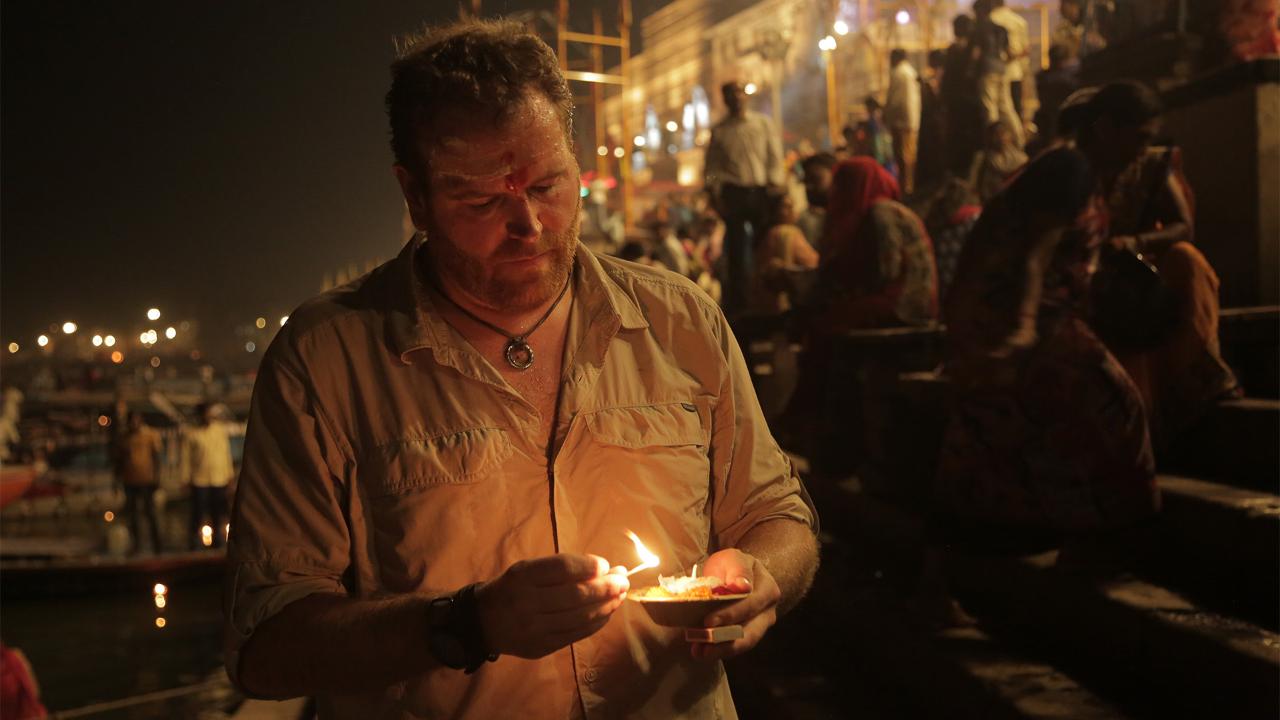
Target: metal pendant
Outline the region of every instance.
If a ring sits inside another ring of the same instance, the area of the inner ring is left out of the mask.
[[[516,337],[509,340],[505,347],[505,357],[509,365],[518,370],[526,370],[531,367],[534,361],[534,352],[530,345],[520,337]]]

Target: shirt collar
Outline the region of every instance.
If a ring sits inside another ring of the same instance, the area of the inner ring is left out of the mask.
[[[419,234],[410,239],[392,264],[392,284],[387,326],[391,346],[404,364],[410,364],[412,353],[423,349],[462,351],[453,340],[453,335],[436,309],[435,303],[418,268],[417,258],[425,243],[424,235]],[[626,329],[647,328],[648,324],[635,298],[625,286],[623,277],[609,272],[586,246],[579,242],[575,258],[576,300],[593,324],[604,322]]]

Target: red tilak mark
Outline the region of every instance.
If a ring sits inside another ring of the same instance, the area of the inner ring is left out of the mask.
[[[505,178],[505,186],[508,191],[513,192],[528,185],[528,169],[524,168],[508,174]]]

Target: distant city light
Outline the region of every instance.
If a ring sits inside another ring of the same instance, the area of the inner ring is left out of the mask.
[[[613,153],[616,158],[623,158],[625,155],[625,149],[621,146],[619,146],[614,149]]]
[[[849,25],[843,20],[836,20],[833,25],[833,28],[836,34],[842,36],[847,35],[849,31]]]
[[[155,308],[150,308],[146,314],[147,319],[151,321],[155,321],[161,318],[161,313],[159,309]]]
[[[149,334],[145,331],[139,335],[139,342],[143,344],[147,344],[149,338]]]
[[[103,342],[106,347],[113,347],[116,343],[116,338],[112,335],[108,335],[104,338]]]
[[[37,344],[41,347],[46,347],[50,341],[47,335],[41,334],[37,339]]]
[[[744,87],[744,91],[746,95],[753,95],[757,92],[758,88],[756,84],[749,82]]]
[[[10,342],[8,345],[8,350],[10,354],[15,354],[19,351],[20,347],[18,343],[14,342]]]
[[[62,326],[62,333],[69,335],[75,333],[77,329],[77,325],[73,322],[67,321]]]
[[[258,317],[255,321],[255,326],[259,329],[264,329],[266,326],[266,319],[263,317]]]
[[[279,323],[282,328],[287,322],[290,316],[286,315],[280,318]]]
[[[115,513],[109,510],[104,513],[104,522],[113,522],[115,518]]]
[[[819,40],[818,46],[820,50],[827,52],[835,50],[837,46],[837,42],[833,36],[829,35]]]
[[[103,414],[98,417],[97,422],[100,427],[108,427],[111,423],[111,419],[107,415]]]
[[[166,607],[167,603],[166,597],[163,595],[154,595],[154,601],[156,608],[160,609],[164,609]]]
[[[211,526],[207,525],[203,525],[201,528],[201,542],[206,547],[212,546],[213,540],[213,530]]]
[[[636,135],[633,140],[633,144],[637,147],[646,147],[646,138],[642,135]]]
[[[165,336],[167,339],[172,340],[176,338],[177,332],[174,327],[168,327],[165,331]]]
[[[168,591],[167,586],[161,583],[156,583],[153,588],[153,594],[158,595],[166,595]]]
[[[671,144],[667,146],[667,152],[670,154],[676,154],[679,149],[675,144]]]
[[[606,146],[602,145],[597,148],[598,155],[603,157],[608,155],[609,150]]]
[[[900,25],[907,25],[911,20],[910,13],[906,10],[899,10],[895,16],[895,21]]]
[[[119,351],[114,351],[111,355],[111,359],[114,364],[121,364],[124,358],[123,354]]]
[[[155,620],[155,627],[163,629],[166,625],[166,619],[163,617],[157,617]]]
[[[94,335],[92,338],[92,343],[94,347],[101,347],[103,343],[103,337],[100,335]]]
[[[157,368],[160,366],[161,362],[160,358],[157,356],[153,356],[150,360],[149,364],[153,368]]]
[[[248,341],[244,347],[247,353],[252,353],[256,351],[256,344],[252,341]]]
[[[665,123],[665,128],[670,132],[674,132],[678,130],[679,126],[677,122],[672,120]],[[748,95],[749,94],[754,91],[748,91]]]

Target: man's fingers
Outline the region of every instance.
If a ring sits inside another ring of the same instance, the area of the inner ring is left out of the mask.
[[[559,554],[517,563],[512,569],[525,581],[536,586],[551,586],[587,580],[608,573],[608,562],[597,556],[566,554]]]
[[[762,590],[751,594],[744,598],[726,607],[717,610],[707,616],[704,620],[704,627],[714,627],[726,625],[744,624],[763,613],[772,609],[777,604],[777,598]]]
[[[594,604],[554,613],[548,613],[537,616],[536,622],[550,633],[555,634],[571,633],[577,628],[594,623],[600,620],[606,621],[620,606],[624,600],[620,597],[614,597]]]
[[[543,587],[539,589],[536,603],[541,613],[554,613],[594,605],[620,596],[629,589],[629,580],[613,573],[582,582]]]
[[[752,649],[760,642],[767,631],[776,621],[776,613],[772,610],[757,616],[744,625],[744,637],[730,642],[718,643],[691,643],[691,655],[695,660],[704,661],[712,661],[726,659],[740,655]]]

